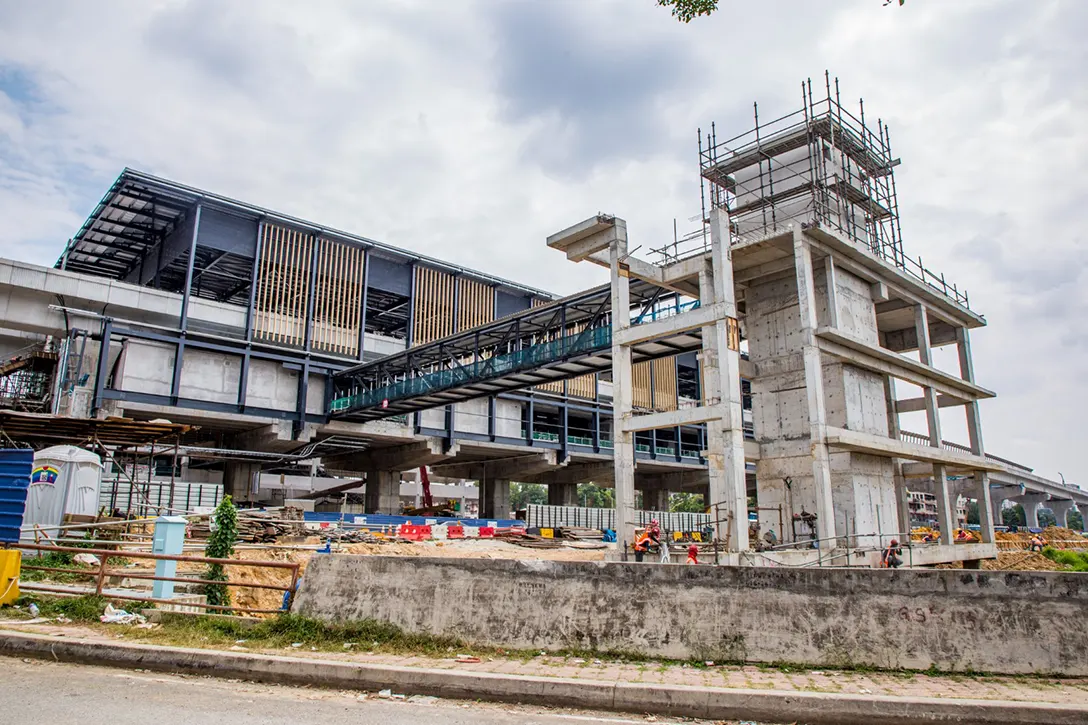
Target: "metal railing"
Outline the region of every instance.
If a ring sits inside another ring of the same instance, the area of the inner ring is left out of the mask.
[[[59,594],[91,594],[119,600],[197,607],[206,611],[257,614],[273,614],[281,612],[284,608],[271,609],[218,605],[180,599],[158,598],[114,590],[105,592],[106,580],[112,576],[128,579],[203,585],[220,585],[233,588],[275,590],[287,593],[288,607],[299,582],[300,567],[299,563],[227,559],[75,547],[20,543],[11,548],[49,553],[92,554],[99,560],[98,566],[85,569],[67,566],[42,566],[26,562],[21,566],[21,570],[74,574],[94,578],[94,587],[75,592],[71,587],[52,586],[35,582],[19,582],[20,590]],[[228,566],[280,569],[290,571],[290,583],[281,585],[242,581],[221,581],[190,577],[167,577],[127,571],[123,568],[110,567],[109,559],[116,558],[182,562]]]

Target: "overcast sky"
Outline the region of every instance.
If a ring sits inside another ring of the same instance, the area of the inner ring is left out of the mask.
[[[1084,414],[1088,401],[1088,306],[1085,223],[1088,200],[1088,3],[1081,0],[909,0],[903,8],[874,0],[723,0],[718,14],[682,25],[651,0],[405,0],[394,2],[259,0],[0,0],[0,255],[50,265],[122,168],[128,166],[557,292],[566,294],[605,279],[589,265],[573,265],[544,246],[545,236],[601,210],[626,218],[634,245],[657,246],[671,238],[674,217],[683,232],[699,209],[696,130],[716,120],[719,131],[738,133],[749,127],[753,100],[767,118],[799,108],[801,79],[838,74],[846,98],[865,97],[866,114],[890,123],[906,251],[969,290],[972,306],[990,321],[973,336],[978,381],[1000,395],[982,406],[987,450],[1032,466],[1043,475],[1088,483]],[[961,409],[944,410],[948,437],[964,439]]]

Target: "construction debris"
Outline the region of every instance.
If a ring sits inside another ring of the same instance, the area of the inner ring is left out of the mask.
[[[238,521],[238,540],[247,543],[272,543],[285,536],[305,536],[306,532],[301,509],[288,507],[264,511],[249,511],[239,512]],[[190,526],[189,538],[203,540],[211,536],[210,516],[203,516],[194,520]]]

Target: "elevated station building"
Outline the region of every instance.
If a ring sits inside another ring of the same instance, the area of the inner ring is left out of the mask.
[[[821,563],[852,547],[873,548],[909,529],[909,490],[933,495],[949,559],[993,555],[993,526],[1004,500],[1023,502],[1033,524],[1041,507],[1064,516],[1088,496],[985,451],[978,402],[995,394],[974,379],[969,333],[986,325],[963,291],[906,254],[903,247],[888,130],[845,111],[829,81],[822,101],[805,85],[803,109],[721,142],[715,130],[701,138],[702,222],[694,233],[655,249],[648,260],[632,256],[623,219],[598,215],[554,235],[548,242],[574,260],[592,260],[612,270],[610,284],[565,297],[126,168],[49,268],[0,259],[0,406],[30,415],[173,421],[198,427],[183,440],[190,479],[216,482],[241,501],[252,500],[270,467],[356,482],[368,512],[397,512],[406,473],[427,465],[436,481],[478,481],[481,516],[509,517],[511,481],[547,484],[551,504],[575,505],[578,482],[615,486],[624,523],[630,526],[636,489],[645,509],[666,509],[670,492],[701,492],[719,514],[719,538],[747,564],[749,498],[756,498],[761,530],[772,529],[783,542],[816,539]],[[951,545],[959,497],[979,501],[984,542],[974,551]],[[956,444],[942,436],[940,410],[962,410],[970,439]],[[932,349],[955,345],[960,366],[953,373],[934,366]],[[925,411],[927,426],[921,433],[901,430],[901,415]]]

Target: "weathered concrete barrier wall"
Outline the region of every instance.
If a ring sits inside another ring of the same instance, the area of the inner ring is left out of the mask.
[[[414,632],[455,635],[470,642],[515,648],[571,648],[634,652],[667,658],[794,663],[822,666],[860,666],[1012,673],[1055,673],[1088,677],[1088,574],[1023,572],[741,568],[495,560],[464,560],[333,555],[315,557],[307,569],[295,611],[329,621],[380,619]]]

